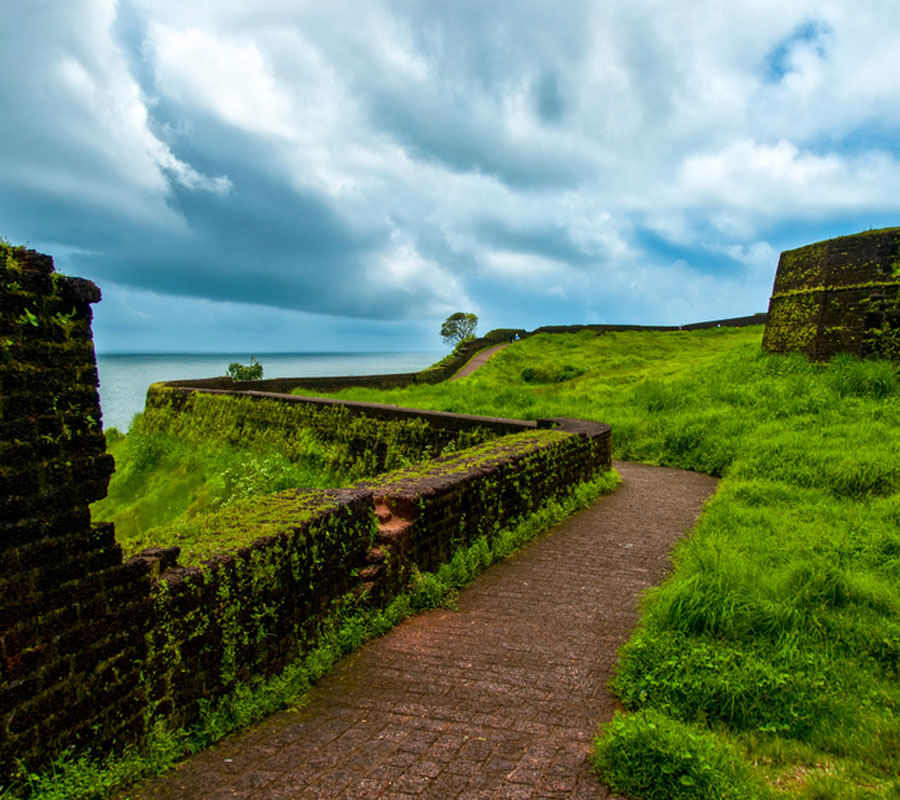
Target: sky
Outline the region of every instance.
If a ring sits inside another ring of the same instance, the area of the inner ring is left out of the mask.
[[[477,313],[480,331],[574,323],[680,324],[765,311],[780,251],[826,238],[900,224],[900,5],[896,0],[516,0],[190,0],[4,0],[0,51],[0,237],[53,255],[59,271],[95,280],[105,297],[95,309],[94,333],[98,351],[319,351],[440,350],[439,323],[455,310]]]

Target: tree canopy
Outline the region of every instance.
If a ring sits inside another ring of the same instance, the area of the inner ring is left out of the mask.
[[[474,313],[456,312],[448,317],[441,326],[440,334],[445,344],[455,346],[464,341],[473,338],[478,322],[478,318]]]
[[[228,368],[228,376],[234,381],[245,381],[262,379],[263,375],[263,366],[251,355],[250,365],[244,365],[238,362],[231,363]]]

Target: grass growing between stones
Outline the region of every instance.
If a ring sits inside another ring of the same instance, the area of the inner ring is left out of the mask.
[[[646,597],[641,625],[623,650],[614,689],[632,712],[608,727],[595,746],[604,780],[633,797],[782,797],[823,800],[900,797],[900,410],[900,382],[895,364],[839,356],[827,365],[809,364],[802,356],[766,355],[760,349],[761,328],[668,333],[635,332],[536,336],[506,348],[472,376],[456,383],[379,392],[348,389],[337,396],[462,412],[526,418],[568,415],[611,423],[615,457],[712,473],[724,478],[692,536],[676,549],[673,576]],[[721,758],[739,765],[704,788],[692,768]],[[568,365],[573,379],[536,386],[532,371],[552,365],[557,374]]]
[[[0,788],[0,800],[100,800],[111,796],[128,797],[120,792],[131,783],[162,773],[189,754],[203,750],[220,739],[279,710],[302,705],[305,693],[343,656],[369,640],[383,634],[409,616],[453,601],[456,593],[490,565],[510,555],[526,543],[619,485],[619,476],[613,469],[590,482],[575,485],[565,499],[549,501],[535,511],[495,534],[490,544],[483,536],[469,546],[456,550],[450,561],[431,573],[415,573],[407,590],[382,608],[357,607],[349,601],[325,623],[321,638],[314,649],[273,678],[251,680],[218,702],[204,708],[200,721],[189,729],[170,729],[158,723],[146,740],[114,757],[97,760],[86,754],[76,756],[65,752],[46,773],[35,774],[21,767],[16,785]]]

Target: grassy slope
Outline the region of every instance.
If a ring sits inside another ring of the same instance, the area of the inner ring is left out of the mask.
[[[257,447],[236,447],[220,440],[202,442],[196,438],[186,441],[167,434],[145,429],[138,414],[127,437],[108,433],[108,450],[116,458],[116,471],[110,483],[108,496],[92,505],[92,519],[111,521],[115,524],[117,538],[129,554],[145,547],[172,544],[189,545],[194,538],[180,539],[193,520],[200,524],[205,515],[244,500],[290,488],[324,488],[340,486],[348,483],[348,475],[330,463],[326,452],[312,440],[308,441],[304,458],[292,461],[277,449]]]
[[[536,336],[504,350],[476,374],[458,383],[390,391],[346,390],[337,396],[430,408],[528,418],[563,415],[601,420],[613,424],[616,457],[711,472],[725,478],[692,537],[677,549],[675,575],[647,598],[641,627],[624,649],[615,689],[630,709],[644,709],[614,729],[601,747],[601,761],[622,791],[645,797],[747,797],[755,794],[810,798],[900,798],[900,719],[900,580],[900,394],[896,369],[887,362],[863,362],[841,357],[826,366],[809,365],[802,357],[762,355],[759,328],[683,333]],[[521,379],[524,368],[549,365],[586,370],[577,379],[538,387]],[[737,773],[720,768],[704,747],[738,752]],[[694,764],[695,774],[671,766],[679,758]],[[699,777],[713,775],[718,783],[706,788]]]

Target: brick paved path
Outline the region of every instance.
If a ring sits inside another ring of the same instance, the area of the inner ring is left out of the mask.
[[[460,369],[449,381],[452,382],[468,376],[486,363],[492,355],[506,347],[510,343],[502,343],[477,354]]]
[[[634,625],[637,593],[662,579],[673,542],[692,526],[702,503],[715,490],[714,478],[676,470],[618,463],[624,481],[619,491],[576,515],[505,562],[493,566],[460,595],[457,610],[437,610],[409,620],[344,660],[315,688],[301,711],[283,712],[248,731],[186,761],[163,778],[147,782],[128,795],[133,798],[201,800],[361,799],[602,798],[609,796],[589,770],[590,741],[599,722],[610,718],[617,703],[607,690],[616,651]]]

